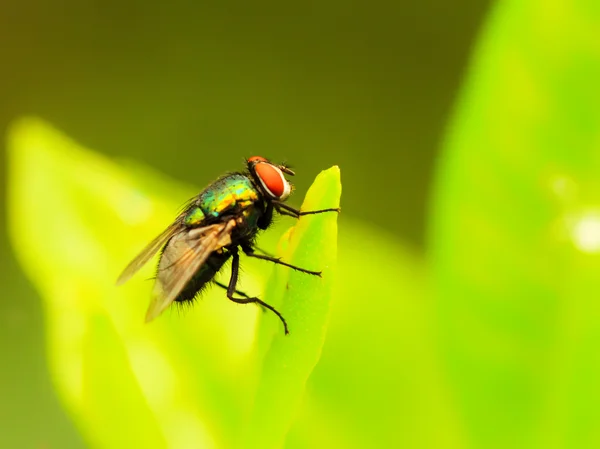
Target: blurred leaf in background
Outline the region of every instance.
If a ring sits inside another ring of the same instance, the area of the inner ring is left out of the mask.
[[[282,302],[279,290],[288,292],[281,309],[288,319],[292,335],[284,337],[280,322],[268,314],[262,318],[257,341],[255,330],[256,311],[227,302],[220,291],[212,292],[184,316],[167,316],[146,327],[141,318],[149,296],[148,282],[115,289],[114,276],[130,256],[156,233],[155,225],[169,223],[173,210],[193,193],[152,172],[129,165],[127,170],[83,148],[39,120],[27,119],[16,125],[11,135],[10,221],[14,245],[21,262],[44,298],[50,369],[62,401],[92,447],[234,447],[280,447],[292,422],[298,417],[305,384],[320,355],[325,335],[336,244],[335,213],[304,217],[292,231],[285,233],[279,245],[286,259],[300,265],[319,264],[324,270],[323,279],[311,279],[278,266],[264,298],[276,305]],[[342,310],[347,318],[333,328],[331,349],[326,346],[330,367],[311,381],[311,401],[302,406],[310,408],[314,399],[341,413],[350,397],[355,410],[341,422],[366,418],[354,431],[358,442],[391,437],[375,413],[393,397],[407,405],[406,388],[421,390],[423,396],[412,397],[414,408],[422,410],[423,397],[435,407],[432,411],[444,418],[449,412],[432,390],[438,383],[426,327],[427,306],[415,298],[423,295],[420,286],[406,292],[403,301],[398,301],[384,276],[380,289],[364,288],[382,276],[378,267],[363,263],[363,256],[377,254],[390,263],[386,277],[414,271],[421,283],[421,274],[406,255],[406,268],[395,259],[405,253],[375,230],[350,222],[343,238],[346,250],[333,310]],[[302,209],[336,207],[339,196],[338,170],[332,169],[320,175],[308,194]],[[419,384],[394,385],[402,365],[397,356],[407,357],[424,380]],[[250,291],[259,291],[266,278],[264,261],[245,263]],[[315,430],[305,434],[315,438],[329,418],[332,426],[340,426],[339,417],[315,416],[296,425]],[[397,327],[395,314],[403,303],[415,311],[408,326]],[[397,352],[372,352],[371,346],[382,343],[397,342]],[[356,395],[355,387],[367,387],[376,375],[379,385],[364,396]],[[419,352],[402,344],[406,333],[419,342]],[[342,430],[328,437],[343,447],[347,438]],[[259,241],[270,249],[281,230]],[[361,346],[344,328],[361,330]],[[387,362],[388,372],[372,371],[372,366]],[[358,292],[377,295],[363,305]],[[387,414],[394,422],[400,411],[389,410]],[[393,427],[389,429],[396,438],[407,438]],[[425,428],[424,416],[417,413],[417,421]],[[382,301],[393,309],[381,309]]]
[[[499,2],[478,45],[473,66],[447,140],[439,169],[432,211],[431,248],[440,338],[458,409],[469,432],[469,447],[502,448],[600,448],[600,300],[600,28],[600,3],[596,1],[513,1]]]

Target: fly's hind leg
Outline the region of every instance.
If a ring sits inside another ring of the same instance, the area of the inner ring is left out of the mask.
[[[234,293],[240,296],[241,296],[246,299],[252,299],[252,297],[241,291],[236,289]],[[224,284],[217,281],[213,281],[216,285],[226,290],[228,289],[228,286]],[[264,312],[266,312],[267,308],[266,310],[263,306],[261,309]]]
[[[248,299],[251,298],[250,296],[245,293],[241,291],[236,289],[235,291],[235,295],[236,294],[243,297]],[[212,282],[221,288],[222,288],[226,290],[228,289],[228,286],[222,283],[217,281],[214,281]]]
[[[285,335],[289,334],[287,323],[283,316],[273,307],[256,297],[250,297],[244,294],[244,297],[240,298],[235,297],[237,281],[238,281],[239,263],[239,255],[236,247],[232,252],[232,257],[231,276],[227,290],[227,297],[232,301],[239,304],[244,304],[255,303],[271,311],[279,317],[284,327]]]

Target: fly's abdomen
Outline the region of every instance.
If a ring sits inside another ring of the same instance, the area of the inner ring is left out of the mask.
[[[226,251],[220,253],[216,252],[212,253],[204,265],[202,265],[196,274],[192,278],[174,301],[181,302],[191,301],[196,298],[199,293],[205,288],[220,270],[231,255]]]
[[[192,253],[197,257],[201,257],[201,253],[196,253],[203,237],[196,235],[194,230],[179,232],[171,238],[162,250],[157,270],[156,282],[160,292],[166,286],[173,285],[176,281],[189,267],[193,260]],[[192,300],[218,272],[232,254],[221,248],[210,253],[206,259],[192,276],[175,299],[175,301],[183,301]]]

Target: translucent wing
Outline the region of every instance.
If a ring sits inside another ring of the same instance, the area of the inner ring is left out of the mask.
[[[182,230],[182,226],[179,222],[175,222],[148,244],[140,254],[133,259],[121,274],[117,280],[116,284],[121,285],[127,281],[144,265],[178,232]]]
[[[174,236],[161,258],[158,274],[154,288],[153,297],[146,315],[146,322],[150,321],[162,313],[175,300],[191,279],[205,262],[212,252],[225,246],[231,244],[231,233],[236,224],[235,220],[231,220],[225,223],[214,224],[206,227],[193,229],[188,232],[183,232]]]

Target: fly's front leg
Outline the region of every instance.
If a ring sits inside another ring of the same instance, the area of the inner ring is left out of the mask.
[[[300,216],[316,214],[324,213],[329,212],[340,212],[341,208],[332,208],[310,211],[303,211],[294,208],[280,201],[273,200],[272,202],[275,208],[279,214],[284,215],[291,216],[295,218],[299,218]]]
[[[236,247],[232,251],[231,249],[233,260],[232,258],[231,275],[229,284],[227,287],[227,297],[232,301],[239,304],[243,304],[256,303],[265,308],[268,309],[278,316],[284,327],[284,331],[286,335],[289,334],[287,323],[283,316],[273,307],[259,299],[260,298],[246,296],[242,298],[237,298],[234,296],[238,279],[239,269],[239,255]]]

